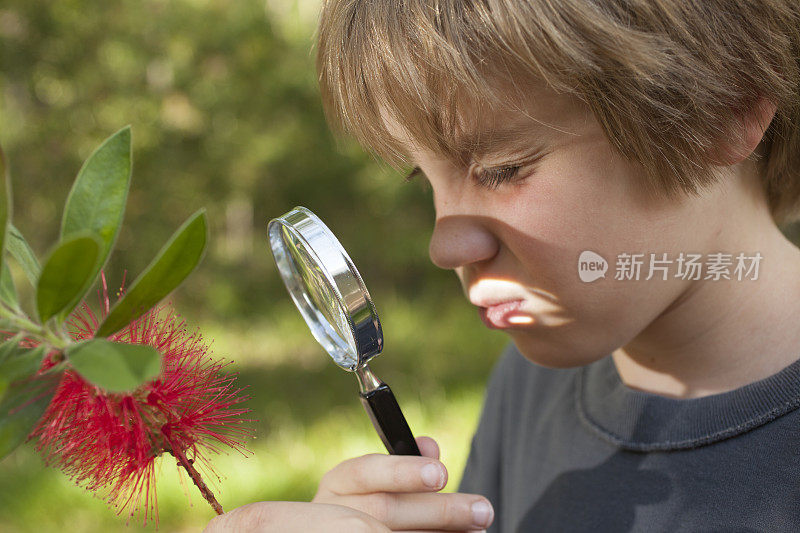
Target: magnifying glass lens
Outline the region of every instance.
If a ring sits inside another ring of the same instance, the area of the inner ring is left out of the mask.
[[[328,323],[339,337],[342,345],[346,336],[345,332],[349,330],[349,323],[342,310],[334,291],[328,282],[316,259],[308,251],[304,243],[296,237],[296,235],[284,227],[282,228],[283,240],[292,259],[304,290],[300,297],[306,299],[308,304],[322,314]]]

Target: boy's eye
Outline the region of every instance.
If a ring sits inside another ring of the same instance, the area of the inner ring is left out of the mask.
[[[475,161],[470,167],[469,174],[476,181],[479,186],[492,190],[497,188],[506,183],[519,182],[523,181],[536,169],[539,162],[551,152],[544,148],[539,148],[530,155],[518,159],[513,163],[490,167],[485,167]]]
[[[474,169],[472,173],[475,179],[480,186],[490,189],[496,189],[502,184],[512,181],[517,175],[521,166],[509,166],[495,167],[486,169],[479,166]]]
[[[523,180],[529,173],[528,169],[534,169],[536,164],[549,152],[542,150],[538,150],[534,156],[524,160],[520,160],[514,164],[509,164],[491,167],[484,167],[480,164],[473,161],[468,170],[468,176],[472,179],[480,186],[491,190],[499,188],[502,184]],[[404,179],[408,182],[413,181],[416,176],[424,174],[419,166],[415,166]],[[522,177],[520,174],[520,169],[526,169]]]
[[[475,178],[482,187],[495,188],[505,182],[512,180],[518,173],[520,166],[505,166],[486,169],[479,168],[474,171]],[[421,168],[417,166],[412,169],[405,178],[405,181],[409,182],[413,181],[416,176],[422,174]]]

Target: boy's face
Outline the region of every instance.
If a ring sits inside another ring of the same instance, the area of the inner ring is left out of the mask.
[[[409,147],[409,155],[431,183],[437,219],[430,243],[430,257],[438,267],[456,270],[467,298],[477,306],[488,326],[501,328],[509,334],[523,355],[539,364],[552,367],[567,367],[592,363],[631,341],[662,313],[680,305],[679,296],[688,290],[691,282],[674,277],[674,264],[669,267],[667,281],[658,273],[647,282],[650,252],[674,260],[678,253],[708,253],[716,245],[725,220],[724,182],[714,185],[698,196],[654,200],[643,193],[643,169],[616,156],[594,116],[577,100],[545,90],[534,91],[522,110],[499,110],[476,126],[486,140],[505,139],[500,146],[486,146],[486,153],[474,153],[460,164],[423,149]],[[584,283],[578,273],[579,256],[586,250],[597,253],[609,263],[605,277]],[[618,254],[645,253],[639,280],[614,280]],[[495,189],[480,183],[478,179],[500,182]],[[499,169],[480,175],[481,167]],[[509,306],[495,305],[515,301]]]

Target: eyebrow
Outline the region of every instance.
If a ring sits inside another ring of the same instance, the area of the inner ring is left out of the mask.
[[[532,145],[542,145],[546,133],[550,128],[527,121],[523,123],[515,123],[496,129],[463,133],[456,136],[453,143],[457,154],[483,156],[490,154],[512,153],[521,149],[525,149]]]
[[[463,132],[456,134],[454,139],[450,146],[454,148],[454,153],[462,159],[485,156],[489,154],[510,155],[525,151],[543,153],[548,151],[545,146],[545,132],[562,131],[544,124],[531,121],[517,121],[500,128],[481,131]],[[406,182],[412,182],[418,176],[426,177],[420,166],[416,165],[403,177]]]

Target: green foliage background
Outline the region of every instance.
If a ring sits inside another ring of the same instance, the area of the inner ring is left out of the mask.
[[[248,404],[259,423],[249,459],[231,453],[212,459],[223,479],[213,483],[226,510],[256,500],[310,499],[321,474],[346,457],[383,450],[358,401],[355,378],[335,367],[314,341],[285,292],[266,246],[266,221],[300,204],[313,209],[334,230],[359,266],[382,317],[387,349],[372,365],[377,374],[391,384],[415,433],[437,437],[451,472],[450,490],[457,483],[481,402],[486,377],[506,337],[483,329],[452,273],[437,270],[428,260],[427,245],[434,217],[428,191],[381,164],[352,143],[335,143],[324,120],[317,91],[311,47],[320,0],[109,0],[104,2],[5,0],[0,5],[0,141],[6,152],[14,185],[14,220],[40,255],[57,238],[62,206],[80,165],[101,141],[127,123],[132,125],[134,162],[131,191],[125,218],[107,273],[112,287],[139,274],[176,226],[199,207],[207,207],[210,226],[210,249],[202,265],[171,298],[178,311],[212,343],[215,355],[229,359],[253,398]],[[0,464],[0,528],[4,531],[103,531],[120,528],[125,521],[53,469],[46,468],[28,445]],[[161,530],[199,530],[214,514],[191,485],[185,491],[172,461],[164,459],[159,490]]]

